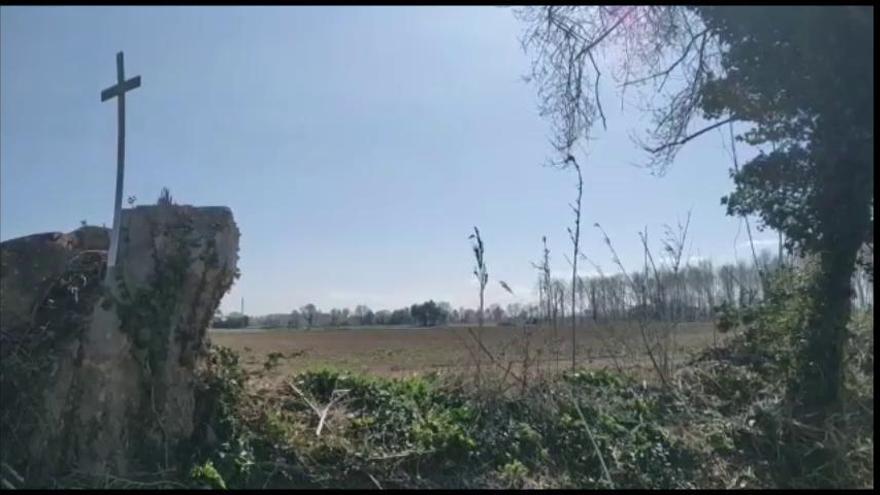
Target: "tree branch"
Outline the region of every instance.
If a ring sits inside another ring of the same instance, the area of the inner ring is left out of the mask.
[[[702,129],[694,133],[677,140],[672,141],[653,148],[646,146],[642,146],[644,150],[654,154],[656,154],[674,147],[683,145],[705,133],[727,124],[737,121],[739,119],[734,116],[718,122]]]
[[[661,84],[661,90],[666,79],[673,70],[682,63],[690,52],[697,39],[701,37],[705,37],[708,34],[709,30],[708,28],[692,37],[686,46],[684,51],[679,58],[674,61],[669,67],[664,70],[655,73],[632,81],[624,81],[620,87],[623,88],[628,86],[635,85],[655,79],[664,75],[664,80]]]
[[[597,109],[599,113],[603,125],[603,129],[607,131],[607,123],[603,108],[601,103],[601,99],[599,95],[599,81],[601,77],[601,72],[593,56],[592,52],[589,52],[588,55],[590,60],[593,67],[596,72],[596,77],[594,87],[594,97],[596,101],[597,105]]]

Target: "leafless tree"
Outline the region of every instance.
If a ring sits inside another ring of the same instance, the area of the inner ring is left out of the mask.
[[[672,296],[681,295],[681,290],[676,288],[684,247],[687,237],[687,228],[690,218],[690,213],[684,226],[680,225],[677,233],[669,229],[663,243],[667,258],[666,269],[674,275],[670,280],[664,281],[649,248],[647,232],[640,233],[645,255],[644,276],[638,281],[631,276],[620,259],[609,237],[599,223],[593,224],[600,231],[606,244],[611,252],[614,264],[620,269],[621,275],[635,294],[641,294],[633,300],[653,300],[654,311],[636,311],[635,313],[645,350],[660,380],[667,388],[670,384],[670,378],[675,365],[675,343],[674,338],[681,311],[676,309],[680,306],[677,302],[668,305],[667,289],[672,286]],[[655,282],[653,298],[647,295],[649,267]]]
[[[543,319],[545,323],[552,323],[552,333],[550,339],[549,346],[545,341],[545,347],[549,348],[553,354],[554,362],[554,367],[558,366],[559,357],[560,351],[559,347],[558,328],[554,313],[555,303],[551,272],[549,260],[550,251],[547,245],[547,240],[546,236],[542,236],[542,240],[543,248],[541,265],[532,263],[533,267],[539,270],[538,293],[539,291],[539,306],[544,314]]]
[[[539,303],[543,311],[545,311],[545,318],[548,322],[552,313],[551,308],[552,301],[550,297],[551,287],[551,272],[549,264],[549,256],[550,252],[547,246],[547,239],[545,235],[542,237],[543,247],[543,254],[542,261],[540,265],[532,263],[532,266],[540,271],[538,284],[539,294]]]

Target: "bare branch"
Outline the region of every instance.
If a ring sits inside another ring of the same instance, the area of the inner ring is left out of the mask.
[[[665,143],[653,148],[645,146],[642,147],[647,151],[656,154],[672,148],[679,147],[688,142],[700,136],[705,133],[727,124],[734,122],[738,120],[736,117],[730,117],[708,126],[696,132],[677,140]]]
[[[629,86],[638,85],[648,81],[656,79],[660,77],[664,77],[664,79],[660,86],[661,91],[664,85],[666,80],[673,70],[682,63],[690,52],[697,39],[704,38],[708,35],[709,31],[708,29],[704,29],[703,31],[691,37],[682,54],[670,65],[665,69],[635,80],[626,80],[619,86],[622,88]]]
[[[607,131],[607,122],[601,102],[599,91],[599,83],[601,76],[601,72],[591,51],[588,54],[592,65],[596,73],[596,76],[594,88],[594,96],[599,114],[603,125],[603,129]]]
[[[760,278],[764,281],[765,274],[758,260],[752,234],[749,220],[747,214],[743,213],[741,216],[745,222],[754,263]],[[739,167],[738,158],[736,150],[736,144],[732,122],[729,126],[730,146],[730,153],[733,163],[735,173],[739,174]]]
[[[483,352],[490,360],[494,364],[501,369],[505,369],[504,365],[500,363],[493,353],[486,348],[481,339],[474,333],[472,328],[468,328],[468,331],[473,339],[475,340],[478,346]],[[520,383],[525,384],[525,379],[512,372],[507,368],[506,374],[508,374]]]
[[[286,383],[290,389],[300,396],[319,418],[319,421],[316,430],[316,436],[320,437],[322,431],[326,421],[330,409],[342,399],[350,390],[333,390],[329,402],[323,407],[319,407],[316,403],[309,399],[307,395],[297,387],[294,383],[287,381]]]
[[[717,62],[721,48],[712,30],[705,26],[692,6],[555,6],[524,9],[519,17],[530,24],[522,46],[534,54],[531,80],[537,84],[541,115],[549,118],[553,133],[553,146],[558,153],[566,154],[579,142],[590,139],[590,130],[597,119],[607,131],[608,124],[599,88],[603,72],[597,61],[596,51],[609,46],[616,46],[622,50],[623,83],[620,90],[649,81],[660,81],[656,93],[661,93],[673,72],[681,71],[685,86],[671,95],[665,95],[661,106],[651,104],[648,109],[653,115],[654,129],[648,133],[651,145],[637,144],[651,153],[648,166],[662,171],[674,159],[679,147],[700,134],[687,135],[688,126],[699,109],[701,90],[708,79],[710,65]]]

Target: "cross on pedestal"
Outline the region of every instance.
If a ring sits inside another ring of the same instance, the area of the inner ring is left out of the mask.
[[[121,217],[121,207],[124,172],[125,117],[125,93],[140,86],[140,75],[125,81],[123,52],[119,52],[116,57],[117,73],[117,84],[106,89],[101,92],[101,98],[102,102],[114,97],[118,97],[118,140],[117,173],[113,223],[110,247],[108,255],[108,264],[107,277],[110,277],[111,269],[116,265]]]

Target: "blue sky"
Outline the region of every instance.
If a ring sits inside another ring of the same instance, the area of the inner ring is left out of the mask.
[[[543,234],[548,236],[555,274],[570,271],[562,253],[570,251],[565,230],[572,220],[568,204],[574,197],[574,175],[541,166],[551,154],[548,123],[538,115],[535,88],[521,81],[531,65],[518,40],[523,28],[510,9],[490,7],[114,7],[2,7],[0,18],[0,235],[3,240],[37,232],[74,230],[81,220],[111,226],[116,154],[116,102],[100,103],[99,92],[115,81],[115,52],[124,50],[127,76],[142,75],[142,86],[128,95],[125,196],[136,195],[139,204],[154,203],[162,187],[167,185],[178,203],[230,206],[241,234],[241,278],[220,305],[223,311],[235,310],[244,296],[247,313],[287,312],[311,301],[323,309],[366,304],[376,309],[398,307],[430,298],[473,307],[477,301],[468,236],[476,224],[483,234],[490,277],[487,304],[529,301]],[[749,258],[745,232],[738,219],[727,217],[718,199],[731,190],[730,161],[716,132],[688,145],[662,179],[630,164],[644,158],[627,136],[649,127],[645,114],[608,104],[609,131],[597,133],[584,164],[583,250],[607,272],[613,272],[610,254],[592,224],[600,221],[626,264],[636,266],[642,258],[637,232],[646,226],[658,242],[664,223],[673,224],[693,208],[690,254],[720,261]],[[774,232],[756,234],[760,247],[776,247]],[[498,287],[497,280],[506,280],[517,293],[511,297]],[[609,79],[603,89],[609,98],[617,98]]]

